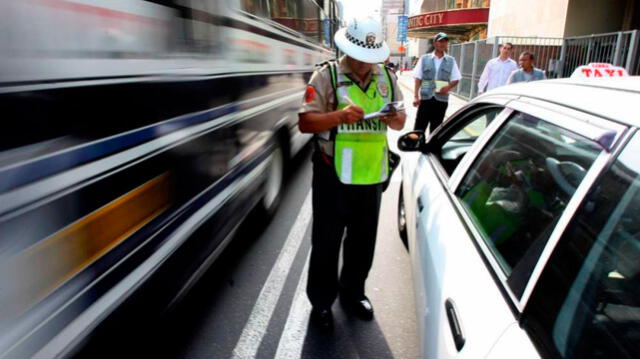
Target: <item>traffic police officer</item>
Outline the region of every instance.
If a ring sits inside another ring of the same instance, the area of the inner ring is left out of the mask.
[[[302,132],[314,133],[313,178],[312,182],[313,208],[312,245],[308,279],[307,294],[313,308],[310,319],[322,329],[329,330],[333,328],[332,304],[339,292],[341,301],[346,310],[362,319],[369,320],[373,317],[373,309],[365,293],[365,282],[373,260],[381,196],[383,184],[389,177],[389,153],[386,135],[387,127],[397,130],[403,129],[406,116],[404,112],[396,112],[380,117],[364,120],[364,115],[378,111],[389,102],[402,100],[402,95],[398,88],[395,75],[381,64],[389,55],[389,49],[383,38],[380,24],[371,17],[352,20],[335,34],[335,42],[344,55],[339,60],[326,63],[312,74],[299,115],[299,127]],[[346,233],[343,246],[343,266],[338,279],[338,262],[340,249],[345,229]]]

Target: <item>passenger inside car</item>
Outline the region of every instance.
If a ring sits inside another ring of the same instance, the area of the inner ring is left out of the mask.
[[[456,194],[461,198],[469,213],[482,231],[486,242],[496,252],[507,275],[513,273],[518,284],[528,277],[551,232],[571,198],[572,193],[566,190],[565,182],[577,188],[582,178],[579,174],[570,179],[556,168],[555,178],[549,163],[567,163],[573,163],[572,168],[588,168],[598,152],[593,146],[586,146],[576,149],[577,144],[586,140],[572,135],[553,125],[523,114],[515,114],[485,148],[467,174]],[[523,291],[525,287],[517,287],[517,292]],[[565,141],[557,140],[563,136],[569,140]]]

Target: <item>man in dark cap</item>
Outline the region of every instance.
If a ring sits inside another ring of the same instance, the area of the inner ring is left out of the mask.
[[[413,71],[413,76],[415,79],[413,106],[419,106],[414,128],[416,130],[425,131],[429,123],[429,131],[432,131],[442,123],[448,106],[449,91],[455,87],[461,78],[460,71],[454,58],[446,54],[448,43],[448,36],[444,33],[438,33],[433,40],[434,51],[422,56],[418,61]]]

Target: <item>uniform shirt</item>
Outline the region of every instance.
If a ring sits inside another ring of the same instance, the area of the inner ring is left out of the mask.
[[[422,55],[414,68],[412,73],[414,78],[421,80],[423,75],[422,65],[423,59],[426,55]],[[450,78],[450,82],[455,81],[459,81],[462,77],[454,57],[453,67]],[[442,58],[438,58],[435,53],[430,53],[433,55],[435,70],[436,75],[443,60],[444,56]]]
[[[487,91],[497,87],[505,85],[510,75],[513,71],[518,70],[518,65],[513,59],[509,58],[504,61],[497,57],[487,62],[479,80],[478,87],[479,92]]]
[[[307,92],[298,113],[317,112],[324,113],[333,111],[336,108],[334,92],[331,79],[331,73],[328,66],[324,66],[314,72],[309,82]],[[372,69],[367,76],[364,81],[360,81],[359,77],[353,74],[347,63],[346,56],[342,56],[338,61],[339,71],[344,73],[362,88],[366,89],[368,84],[371,82],[373,74],[382,74],[380,66],[376,65],[372,67]],[[403,101],[403,97],[402,93],[398,87],[397,79],[394,73],[389,70],[389,76],[391,80],[395,97],[395,101]],[[310,86],[313,90],[309,90]],[[309,94],[312,91],[313,95]]]

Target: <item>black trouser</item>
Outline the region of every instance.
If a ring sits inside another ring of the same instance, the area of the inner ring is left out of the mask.
[[[415,123],[414,130],[426,131],[428,123],[429,125],[429,132],[433,132],[443,121],[448,106],[448,102],[440,102],[433,97],[430,99],[420,101]]]
[[[358,298],[364,295],[365,282],[373,261],[382,189],[382,185],[346,185],[340,182],[333,167],[325,162],[317,151],[313,157],[313,171],[312,190],[313,210],[312,243],[307,289],[307,294],[313,307],[330,308],[340,289],[342,294]],[[346,232],[343,247],[343,264],[341,274],[338,282],[338,265],[340,248],[345,228]]]

